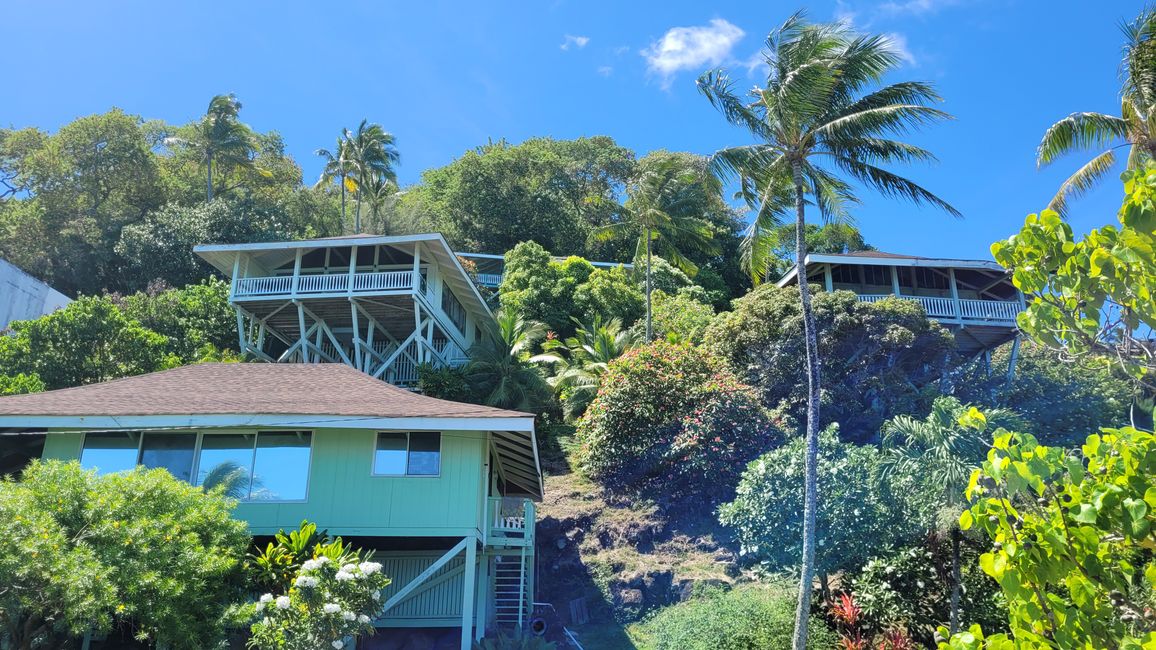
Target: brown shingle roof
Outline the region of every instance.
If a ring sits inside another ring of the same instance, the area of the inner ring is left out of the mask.
[[[381,418],[489,418],[534,417],[530,414],[432,398],[403,390],[342,364],[205,363],[90,385],[34,394],[0,397],[0,416],[92,416],[270,414],[357,416]]]

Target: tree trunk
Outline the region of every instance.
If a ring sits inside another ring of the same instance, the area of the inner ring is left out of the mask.
[[[360,212],[361,210],[360,189],[361,185],[358,183],[355,195],[355,211],[354,234],[360,234],[361,230]]]
[[[652,232],[647,228],[646,237],[646,252],[647,256],[646,279],[646,312],[645,341],[648,343],[653,340],[652,323],[652,297],[651,299],[652,287],[651,269],[652,259]]]
[[[341,193],[341,211],[342,231],[344,227],[346,215],[346,191],[345,180],[346,176],[343,171],[340,177]]]
[[[959,611],[961,584],[960,557],[961,532],[959,526],[953,526],[951,530],[952,558],[952,587],[950,603],[950,632],[953,636],[959,629]]]
[[[805,267],[806,254],[805,225],[805,202],[802,173],[797,162],[792,167],[796,197],[796,261],[797,279],[801,298],[806,354],[806,365],[808,381],[808,397],[806,431],[805,482],[803,536],[800,579],[793,646],[794,650],[805,650],[808,636],[807,626],[809,619],[815,569],[817,509],[819,500],[817,480],[820,374],[816,329]]]
[[[213,197],[212,176],[212,155],[210,152],[207,156],[207,202],[211,202]]]

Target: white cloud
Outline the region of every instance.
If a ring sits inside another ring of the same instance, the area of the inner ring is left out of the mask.
[[[884,35],[889,41],[892,49],[899,58],[901,60],[913,66],[917,66],[917,61],[908,46],[907,40],[905,35],[895,32],[891,32]]]
[[[597,73],[605,77],[611,76],[614,70],[612,66],[606,65],[605,66],[601,66],[597,68]]]
[[[884,12],[898,14],[923,14],[933,12],[945,7],[956,4],[959,0],[891,0],[880,5],[879,9]]]
[[[585,47],[591,39],[587,36],[575,35],[570,35],[568,34],[564,36],[564,40],[560,47],[563,50],[569,50],[572,46],[580,49]]]
[[[732,49],[745,34],[743,30],[723,19],[715,18],[706,26],[677,27],[672,28],[640,53],[646,59],[649,70],[661,76],[663,88],[669,87],[674,75],[683,70],[698,70],[707,65],[717,65],[730,58]]]

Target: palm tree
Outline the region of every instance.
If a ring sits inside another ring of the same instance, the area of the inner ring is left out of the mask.
[[[923,421],[902,414],[885,423],[882,429],[882,446],[884,451],[881,476],[885,479],[901,474],[919,477],[928,485],[940,488],[940,509],[949,524],[952,548],[950,630],[953,635],[959,629],[960,571],[960,554],[961,532],[958,522],[958,515],[973,468],[984,459],[989,443],[980,436],[981,432],[961,426],[958,421],[969,409],[953,397],[939,397],[934,403],[931,413]],[[1019,416],[1011,410],[995,408],[984,412],[988,424],[1011,426],[1020,421]]]
[[[189,137],[174,136],[165,139],[167,145],[179,144],[199,152],[206,164],[206,200],[211,201],[213,197],[213,176],[214,162],[219,166],[254,167],[253,157],[255,146],[255,139],[251,129],[238,120],[241,104],[233,93],[224,95],[216,95],[211,100],[205,115],[193,128]]]
[[[603,322],[601,314],[596,314],[590,323],[583,324],[575,318],[577,327],[575,335],[562,341],[550,339],[543,345],[544,353],[531,358],[531,362],[546,363],[553,366],[553,375],[547,380],[556,393],[564,397],[564,415],[572,421],[583,414],[596,395],[602,379],[608,368],[609,363],[637,345],[636,335],[630,329],[624,329],[620,320],[616,318]]]
[[[697,273],[697,266],[681,252],[682,247],[690,246],[704,252],[717,252],[717,246],[713,241],[713,231],[709,222],[688,212],[701,191],[717,191],[716,179],[700,179],[675,158],[661,160],[643,170],[627,190],[628,196],[621,221],[596,228],[592,233],[595,240],[604,241],[637,236],[635,259],[646,257],[645,281],[646,307],[645,341],[652,341],[652,258],[656,246],[670,262],[692,277]],[[711,186],[702,188],[704,182]]]
[[[315,154],[323,158],[325,162],[321,176],[315,186],[319,188],[336,180],[340,186],[341,196],[341,210],[342,224],[345,224],[346,210],[346,200],[347,188],[351,183],[347,181],[352,166],[348,156],[348,142],[344,136],[347,130],[343,130],[343,137],[339,137],[333,151],[323,148],[315,150]]]
[[[232,461],[224,461],[211,468],[205,475],[201,482],[202,489],[206,492],[220,489],[222,494],[230,498],[241,500],[249,497],[251,488],[259,486],[260,481],[250,481],[250,474],[247,469]]]
[[[482,395],[484,404],[501,408],[535,412],[550,395],[550,389],[538,368],[530,359],[532,346],[546,336],[546,326],[540,322],[524,320],[515,310],[501,308],[495,315],[495,324],[491,325],[486,339],[475,344],[470,351],[470,362],[463,368],[466,381],[476,395]]]
[[[738,96],[725,70],[708,71],[698,78],[699,89],[728,121],[749,131],[757,143],[720,150],[712,156],[712,167],[722,180],[739,178],[740,194],[757,213],[746,238],[744,260],[753,279],[760,282],[767,269],[767,252],[774,247],[774,227],[792,203],[795,211],[795,251],[797,266],[806,263],[805,210],[808,199],[826,221],[848,219],[847,206],[857,201],[852,187],[840,174],[889,196],[934,205],[958,217],[957,210],[916,183],[884,169],[883,164],[934,160],[932,153],[891,137],[950,116],[927,105],[940,100],[930,85],[918,82],[901,82],[880,87],[882,78],[901,64],[893,44],[886,37],[854,34],[846,24],[808,24],[799,12],[768,37],[763,55],[768,71],[765,86],[751,90],[748,101]],[[807,409],[804,522],[799,598],[793,647],[798,650],[805,648],[814,576],[820,377],[816,330],[806,272],[799,272],[798,281],[803,318],[809,391]]]
[[[345,137],[348,148],[348,156],[351,166],[347,177],[353,181],[355,194],[355,233],[361,233],[361,223],[360,219],[362,188],[378,178],[396,183],[397,179],[395,168],[400,159],[393,135],[384,131],[380,125],[363,120],[354,133],[346,130]]]
[[[1047,207],[1066,216],[1068,200],[1082,195],[1107,176],[1117,161],[1116,149],[1129,147],[1126,168],[1135,169],[1156,158],[1156,137],[1150,120],[1156,111],[1156,8],[1147,7],[1134,21],[1120,25],[1125,37],[1121,67],[1122,82],[1120,116],[1094,112],[1076,112],[1055,123],[1047,130],[1037,150],[1037,165],[1043,167],[1069,152],[1103,149],[1063,183]]]
[[[375,224],[381,226],[376,230],[380,235],[390,235],[390,225],[387,221],[387,206],[391,205],[394,200],[398,196],[399,190],[395,182],[382,177],[373,177],[363,188],[365,200],[368,205],[371,229]]]

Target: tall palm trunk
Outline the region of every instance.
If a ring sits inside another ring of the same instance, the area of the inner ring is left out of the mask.
[[[361,234],[361,221],[360,217],[361,207],[361,202],[360,198],[361,190],[361,185],[359,181],[356,188],[355,197],[355,217],[354,230],[355,234]]]
[[[341,213],[342,229],[344,226],[346,215],[346,194],[347,192],[345,184],[346,175],[343,171],[340,176],[341,192]]]
[[[951,530],[952,556],[952,588],[950,604],[950,632],[953,636],[958,630],[959,624],[959,610],[961,585],[960,556],[961,532],[959,526],[955,524]]]
[[[206,177],[207,181],[207,202],[211,202],[213,197],[212,174],[213,161],[211,151],[207,155],[207,173]]]
[[[820,372],[816,330],[805,268],[806,249],[805,230],[805,203],[802,173],[798,165],[794,164],[792,169],[795,187],[796,219],[796,270],[801,299],[806,353],[806,364],[808,380],[808,394],[806,440],[804,513],[801,570],[793,646],[794,650],[805,650],[808,634],[807,624],[809,620],[815,568],[817,507],[819,498],[817,480],[819,409]]]
[[[652,233],[650,229],[647,229],[646,238],[646,253],[647,257],[646,280],[646,314],[645,339],[648,344],[652,341],[652,300],[651,296],[652,290],[652,277],[651,273],[652,257]]]

